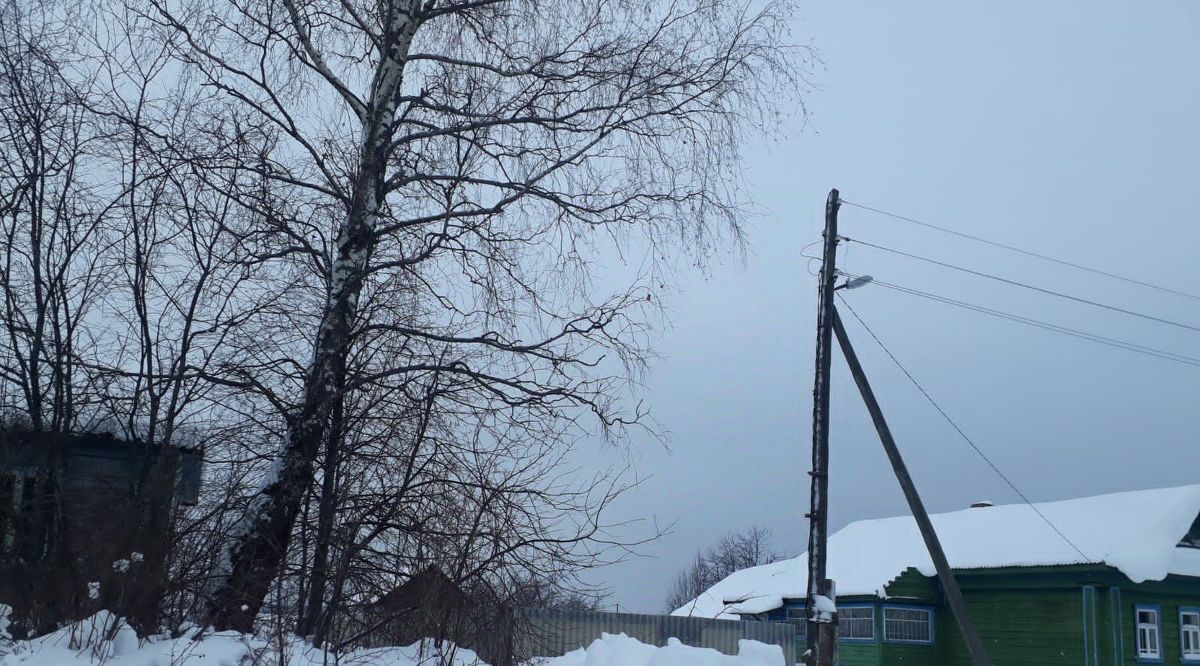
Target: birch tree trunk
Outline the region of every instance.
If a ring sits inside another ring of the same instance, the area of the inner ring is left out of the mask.
[[[306,599],[301,599],[302,605],[296,633],[302,636],[310,636],[314,634],[325,611],[324,605],[328,581],[330,551],[337,511],[336,493],[338,468],[340,461],[340,442],[343,437],[344,407],[344,397],[339,396],[335,403],[327,438],[320,495],[315,543]]]
[[[380,55],[367,102],[359,112],[363,126],[361,148],[349,211],[338,233],[329,286],[329,297],[315,339],[312,361],[306,373],[300,410],[293,416],[271,473],[252,499],[227,548],[208,620],[214,628],[249,632],[285,556],[289,539],[304,497],[314,478],[313,466],[329,426],[330,413],[337,398],[358,303],[376,236],[376,225],[382,203],[393,124],[408,51],[419,24],[420,0],[394,0],[387,4],[380,41]]]

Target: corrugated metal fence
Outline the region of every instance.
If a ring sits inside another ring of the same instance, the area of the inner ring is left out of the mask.
[[[623,633],[644,643],[661,646],[666,645],[668,638],[676,638],[686,645],[711,648],[728,655],[737,655],[739,639],[747,639],[780,646],[783,650],[786,666],[795,666],[795,628],[792,624],[751,621],[719,620],[704,618],[588,611],[556,611],[523,609],[516,612],[516,628],[513,645],[517,663],[539,656],[557,656],[588,645],[603,633],[616,634]]]

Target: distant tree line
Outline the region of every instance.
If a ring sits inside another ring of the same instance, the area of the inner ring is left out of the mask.
[[[740,570],[771,563],[784,557],[772,549],[770,529],[755,526],[740,532],[727,534],[716,543],[696,553],[691,563],[677,574],[668,594],[665,606],[668,612],[684,607],[713,586],[731,574]]]

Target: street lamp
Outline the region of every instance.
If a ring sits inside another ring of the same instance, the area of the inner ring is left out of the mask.
[[[836,287],[835,290],[846,289],[855,289],[867,285],[873,281],[873,277],[869,275],[865,275],[861,276],[856,276],[848,278],[846,282]]]

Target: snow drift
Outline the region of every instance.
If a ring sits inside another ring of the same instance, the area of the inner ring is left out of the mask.
[[[0,631],[0,666],[199,666],[325,666],[329,664],[375,666],[487,666],[468,650],[425,642],[405,647],[363,649],[334,655],[315,648],[295,636],[272,641],[233,632],[204,633],[192,628],[176,638],[162,636],[139,640],[131,628],[109,612],[104,612],[40,638],[24,641],[6,640]],[[785,660],[781,647],[747,640],[739,641],[739,655],[725,655],[715,650],[686,646],[672,638],[665,647],[647,645],[625,635],[605,634],[588,647],[559,657],[535,659],[526,666],[784,666]]]

